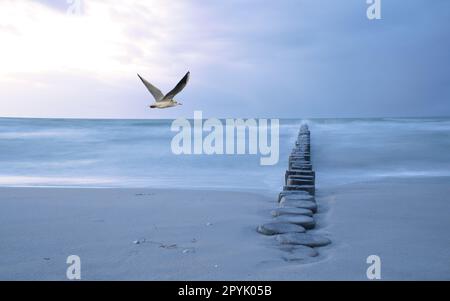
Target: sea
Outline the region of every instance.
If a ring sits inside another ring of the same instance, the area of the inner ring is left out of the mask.
[[[0,187],[44,187],[151,188],[235,190],[255,191],[262,190],[279,191],[282,187],[289,154],[293,147],[301,124],[307,123],[311,131],[312,161],[316,174],[316,188],[334,186],[393,177],[429,177],[450,176],[450,118],[382,118],[360,119],[280,119],[279,140],[279,163],[267,167],[260,164],[260,154],[196,155],[177,155],[172,152],[171,142],[176,133],[170,130],[173,120],[121,120],[0,118]]]

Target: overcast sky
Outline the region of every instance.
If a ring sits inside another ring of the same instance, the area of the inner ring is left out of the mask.
[[[132,118],[158,118],[193,117],[193,110],[202,110],[205,117],[337,117],[450,116],[450,0],[382,0],[382,20],[369,21],[366,16],[367,0],[296,0],[274,1],[252,0],[173,0],[82,0],[83,7],[80,15],[67,15],[67,0],[0,0],[0,116],[29,117]],[[154,100],[136,76],[138,72],[165,92],[169,91],[189,69],[191,80],[185,90],[176,98],[184,105],[166,110],[149,110],[148,105]]]

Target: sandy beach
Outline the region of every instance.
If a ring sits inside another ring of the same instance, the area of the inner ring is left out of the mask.
[[[0,6],[0,281],[293,281],[367,281],[450,280],[450,41],[450,1],[319,1],[200,1],[6,0]],[[270,295],[256,287],[230,287],[228,296]],[[185,283],[178,295],[214,296],[213,288],[188,289]],[[294,283],[294,296],[303,297],[301,289]],[[170,293],[164,285],[156,284],[166,296]],[[311,289],[307,288],[319,297],[323,291]]]
[[[315,216],[319,223],[314,231],[332,239],[333,244],[320,249],[320,255],[308,263],[286,262],[282,259],[283,253],[272,238],[255,233],[256,226],[270,219],[269,211],[276,206],[275,195],[268,193],[250,193],[244,192],[134,189],[0,188],[0,195],[0,280],[65,280],[67,255],[79,255],[82,262],[82,279],[87,280],[294,280],[366,280],[366,257],[373,254],[380,256],[382,263],[382,280],[450,279],[450,239],[446,232],[450,226],[449,177],[437,178],[410,178],[346,185],[318,191],[319,213]]]
[[[271,206],[270,199],[248,193],[201,191],[130,189],[62,189],[40,188],[1,188],[0,239],[0,279],[18,279],[65,280],[66,256],[73,254],[80,256],[82,263],[82,279],[140,279],[153,280],[251,278],[256,276],[253,268],[262,262],[276,258],[274,251],[269,248],[263,252],[264,240],[254,229],[262,222]]]

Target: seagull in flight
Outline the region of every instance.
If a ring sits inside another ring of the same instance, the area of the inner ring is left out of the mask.
[[[184,89],[188,82],[190,76],[190,72],[187,72],[186,74],[174,88],[164,96],[161,91],[156,87],[142,77],[138,74],[138,76],[151,94],[155,98],[155,102],[148,107],[153,108],[157,108],[162,109],[176,106],[178,105],[183,105],[177,101],[173,98]]]

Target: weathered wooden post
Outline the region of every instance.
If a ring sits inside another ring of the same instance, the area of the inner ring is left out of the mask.
[[[317,256],[317,251],[311,247],[319,247],[332,243],[329,239],[320,235],[303,233],[310,229],[314,228],[316,224],[313,215],[318,209],[315,199],[315,172],[311,160],[311,149],[310,132],[307,125],[303,124],[300,129],[295,145],[289,157],[288,163],[288,167],[285,173],[285,184],[278,197],[279,208],[275,210],[271,213],[275,221],[258,227],[257,231],[262,234],[267,235],[276,235],[276,239],[281,245],[301,246],[303,251],[296,254],[285,257],[286,261],[303,259],[307,257]]]

